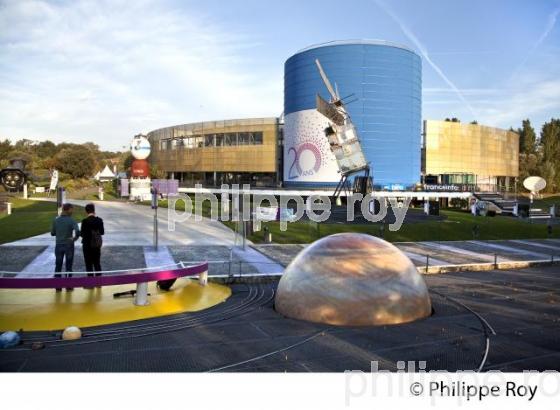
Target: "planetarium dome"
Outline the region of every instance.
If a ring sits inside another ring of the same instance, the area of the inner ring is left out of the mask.
[[[274,306],[278,312],[290,318],[335,325],[361,326],[396,324],[409,322],[430,316],[432,309],[430,297],[424,280],[408,257],[400,250],[388,242],[370,235],[350,233],[341,233],[322,238],[304,249],[287,267],[279,283]]]

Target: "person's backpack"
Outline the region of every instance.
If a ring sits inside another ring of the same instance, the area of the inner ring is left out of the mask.
[[[91,235],[91,241],[90,246],[93,248],[100,249],[102,246],[103,241],[102,236],[98,230],[92,230]]]

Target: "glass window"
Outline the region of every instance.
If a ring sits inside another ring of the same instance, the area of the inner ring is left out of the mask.
[[[209,147],[214,146],[214,135],[212,134],[210,135],[205,135],[204,138],[204,145],[205,147]]]
[[[166,150],[167,148],[167,140],[160,140],[160,150]]]
[[[233,146],[237,145],[237,134],[233,133],[228,133],[224,134],[224,145],[227,146]]]
[[[194,137],[188,137],[190,138],[185,138],[184,143],[185,141],[185,147],[189,149],[194,148],[195,141]]]
[[[200,148],[204,147],[204,137],[202,136],[196,136],[195,139],[195,146],[196,148]]]
[[[256,132],[252,133],[252,143],[256,145],[262,145],[263,143],[263,133],[261,132]]]
[[[224,144],[224,135],[222,134],[215,134],[215,146],[223,146]]]
[[[238,145],[249,145],[250,143],[250,134],[245,132],[241,132],[243,133],[238,133]]]

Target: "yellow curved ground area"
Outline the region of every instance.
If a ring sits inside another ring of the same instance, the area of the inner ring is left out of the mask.
[[[0,330],[20,330],[28,331],[43,330],[58,330],[70,326],[86,327],[124,322],[188,312],[199,311],[216,305],[225,301],[231,294],[231,288],[209,282],[207,286],[200,286],[197,281],[184,278],[176,281],[170,291],[160,291],[154,282],[150,283],[148,289],[150,305],[138,306],[133,305],[134,297],[128,296],[116,299],[112,297],[114,293],[136,289],[134,285],[110,286],[88,290],[80,288],[70,292],[64,290],[58,293],[49,289],[27,290],[11,289],[0,289]]]

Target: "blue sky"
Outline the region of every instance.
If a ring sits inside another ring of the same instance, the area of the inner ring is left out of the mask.
[[[403,1],[378,0],[360,1],[275,1],[117,1],[0,1],[0,138],[85,142],[92,141],[107,149],[122,149],[134,134],[169,125],[205,120],[279,115],[283,108],[283,63],[289,56],[308,45],[338,39],[382,39],[409,45],[423,57],[423,119],[439,119],[456,116],[465,121],[477,120],[481,124],[506,128],[519,126],[523,118],[529,117],[537,128],[550,117],[560,117],[560,0],[454,1],[445,0]]]

